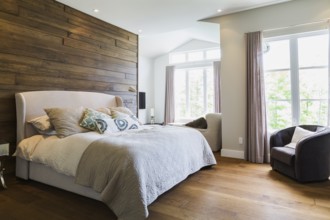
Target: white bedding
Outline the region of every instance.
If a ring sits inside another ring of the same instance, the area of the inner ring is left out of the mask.
[[[58,172],[66,175],[75,177],[75,183],[92,188],[101,194],[102,201],[106,203],[114,212],[120,220],[138,220],[148,218],[148,207],[157,197],[203,167],[217,164],[210,147],[202,134],[195,129],[172,126],[162,126],[150,127],[144,126],[139,129],[101,135],[95,132],[79,133],[61,139],[54,136],[46,136],[36,135],[22,141],[18,146],[16,155],[24,159],[49,166]]]
[[[98,139],[103,138],[106,136],[116,136],[127,135],[133,133],[140,132],[141,130],[152,129],[152,127],[148,126],[144,126],[138,130],[131,130],[123,132],[100,134],[96,132],[79,133],[74,135],[69,136],[65,138],[59,138],[56,136],[51,136],[35,135],[29,138],[23,140],[19,143],[15,154],[14,155],[29,161],[40,163],[49,166],[58,172],[66,175],[75,177],[76,172],[80,158],[85,150],[89,145],[89,144]]]

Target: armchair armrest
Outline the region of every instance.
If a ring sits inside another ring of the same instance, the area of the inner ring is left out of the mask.
[[[206,129],[196,128],[197,130],[201,132],[208,142],[213,152],[214,151],[218,151],[222,146],[222,141],[221,122],[221,113],[209,113],[207,114],[206,114],[205,118],[207,122],[207,127]]]
[[[282,147],[290,143],[295,130],[295,126],[293,127],[291,127],[284,129],[278,131],[273,133],[270,138],[270,149],[273,147]]]
[[[201,133],[205,133],[208,132],[208,129],[198,128],[194,128],[197,130],[201,132]]]
[[[295,154],[295,167],[296,177],[299,181],[303,182],[307,182],[316,179],[328,179],[330,171],[330,129],[326,129],[313,135],[305,138],[298,142],[296,147]]]

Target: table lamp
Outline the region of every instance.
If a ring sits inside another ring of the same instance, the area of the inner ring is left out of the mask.
[[[153,124],[155,123],[154,118],[154,108],[151,108],[150,111],[150,123]]]

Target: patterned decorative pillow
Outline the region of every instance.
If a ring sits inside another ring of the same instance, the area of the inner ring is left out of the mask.
[[[114,119],[114,123],[119,131],[129,130],[134,129],[138,129],[140,128],[139,124],[130,117],[125,117],[127,118]]]
[[[122,131],[134,129],[139,129],[140,127],[139,123],[134,120],[129,116],[124,117],[126,118],[121,118],[113,119],[109,118],[105,119],[96,119],[95,122],[96,126],[97,126],[99,133],[103,134],[104,133],[108,132],[110,133]]]
[[[95,121],[97,119],[102,119],[111,118],[110,116],[106,114],[99,111],[94,110],[89,108],[86,108],[84,115],[80,123],[80,127],[81,126],[88,129],[93,131],[97,131],[98,130],[96,126]]]
[[[48,116],[56,131],[57,136],[61,138],[62,138],[78,133],[87,132],[88,130],[80,126],[79,125],[85,109],[82,107],[78,107],[80,108],[52,108],[44,109]]]
[[[33,125],[33,126],[39,134],[46,135],[55,135],[56,133],[55,129],[54,131],[54,127],[50,122],[50,120],[48,116],[47,115],[43,115],[43,116],[38,117],[30,120],[30,121],[27,122]]]
[[[111,120],[113,119],[95,119],[94,122],[98,132],[102,134],[106,131],[108,130],[108,125],[107,121]]]
[[[138,123],[140,124],[138,125],[142,125],[142,124],[138,119],[133,113],[129,114],[128,114],[124,112],[118,111],[111,108],[111,116],[113,119],[117,119],[124,118],[128,116],[130,117]],[[119,108],[125,108],[123,107],[116,107]],[[130,111],[129,108],[128,110]]]

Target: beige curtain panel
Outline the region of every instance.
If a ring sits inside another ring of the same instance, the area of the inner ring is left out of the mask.
[[[221,83],[220,72],[220,68],[221,62],[220,61],[216,61],[213,63],[214,75],[214,91],[215,93],[214,98],[214,102],[215,112],[217,113],[221,113],[221,89],[220,87]]]
[[[166,79],[165,98],[165,111],[164,124],[173,123],[175,119],[175,109],[174,90],[174,66],[166,66]]]
[[[259,163],[263,163],[268,162],[268,157],[269,151],[267,134],[266,111],[266,107],[264,87],[263,61],[262,40],[262,32],[254,32],[246,34],[247,38],[247,144],[245,152],[245,159],[251,162]]]
[[[328,37],[329,35],[328,40],[328,126],[330,126],[330,20],[328,20]]]

